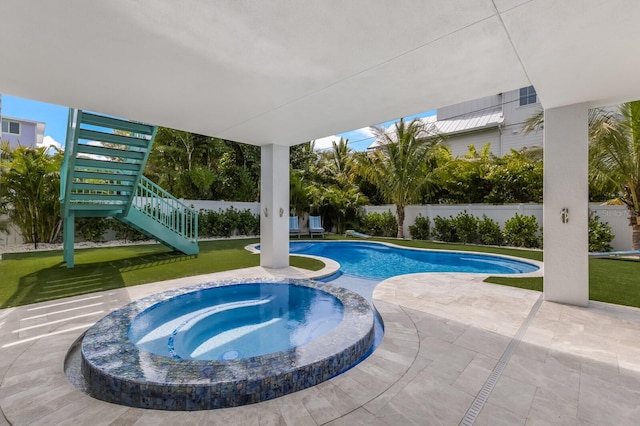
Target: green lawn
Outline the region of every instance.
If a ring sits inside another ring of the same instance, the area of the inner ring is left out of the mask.
[[[158,244],[76,250],[75,268],[69,270],[62,261],[62,251],[5,254],[0,262],[0,308],[22,305],[76,295],[171,279],[254,266],[259,265],[259,257],[243,249],[246,245],[258,242],[258,239],[200,241],[200,254],[196,256],[186,256],[173,252]],[[590,259],[590,299],[617,304],[640,307],[640,261],[607,259]],[[512,249],[470,245],[436,243],[421,241],[407,241],[375,238],[371,240],[384,241],[407,247],[483,252],[509,255],[542,261],[542,251]],[[542,291],[543,278],[517,278],[489,277],[486,282]],[[324,266],[321,262],[303,257],[291,256],[291,265],[317,271]],[[327,239],[343,239],[337,236],[331,236]]]
[[[247,245],[258,242],[258,239],[201,241],[199,256],[186,256],[173,252],[160,244],[100,248],[75,250],[75,267],[70,269],[62,262],[62,251],[37,252],[5,254],[0,262],[0,308],[22,305],[76,295],[189,276],[255,266],[259,266],[259,256],[250,253],[243,248]],[[291,256],[291,265],[312,270],[318,270],[325,266],[322,262],[302,257]]]

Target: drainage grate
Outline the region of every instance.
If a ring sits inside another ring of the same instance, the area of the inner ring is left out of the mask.
[[[512,339],[478,394],[463,418],[459,425],[462,426],[472,426],[494,388],[502,373],[521,340],[534,318],[543,300],[541,294],[532,308],[527,317]]]

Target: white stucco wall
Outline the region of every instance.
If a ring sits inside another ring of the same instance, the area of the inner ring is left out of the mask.
[[[415,219],[419,214],[432,220],[437,216],[446,217],[455,216],[464,211],[480,218],[484,214],[496,221],[503,227],[505,222],[517,213],[521,215],[534,216],[541,227],[543,225],[543,204],[530,204],[511,204],[499,205],[477,204],[433,205],[417,205],[407,206],[405,212],[406,217],[404,226],[405,236],[410,237],[408,227],[414,223]],[[589,210],[594,214],[599,216],[601,222],[606,223],[611,227],[615,237],[612,243],[613,250],[631,250],[631,228],[628,224],[628,213],[625,206],[603,206],[598,203],[589,203]],[[365,206],[366,213],[376,212],[380,213],[391,211],[395,216],[395,205],[385,205],[381,206]]]

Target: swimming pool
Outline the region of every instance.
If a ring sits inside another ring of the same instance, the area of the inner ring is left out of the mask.
[[[315,255],[332,259],[338,262],[342,273],[370,279],[376,279],[380,280],[404,274],[427,272],[451,272],[497,274],[523,274],[537,271],[539,267],[531,263],[505,257],[472,253],[415,249],[403,248],[380,243],[366,242],[332,241],[320,242],[290,242],[290,253]]]

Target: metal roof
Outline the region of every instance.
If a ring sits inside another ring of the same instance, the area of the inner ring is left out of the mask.
[[[504,119],[501,106],[497,106],[479,111],[470,112],[456,117],[443,120],[438,120],[436,115],[425,117],[420,120],[426,124],[427,132],[448,135],[464,133],[496,127],[503,123]],[[381,145],[375,140],[367,149],[374,149]],[[393,125],[386,130],[393,131]]]

